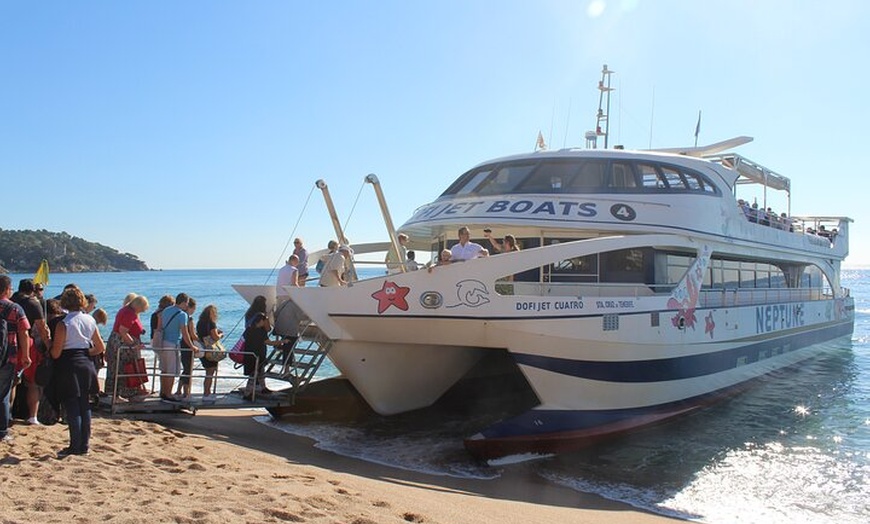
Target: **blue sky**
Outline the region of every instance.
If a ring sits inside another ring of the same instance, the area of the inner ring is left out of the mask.
[[[610,142],[635,148],[691,145],[699,109],[703,112],[700,143],[710,143],[744,134],[756,140],[736,151],[792,179],[792,213],[852,216],[850,265],[870,264],[868,186],[864,157],[870,108],[867,95],[870,3],[861,1],[796,2],[776,1],[529,1],[231,2],[213,1],[35,2],[0,0],[0,173],[8,191],[0,228],[62,231],[136,254],[154,268],[271,267],[279,262],[289,236],[302,236],[310,248],[318,248],[333,236],[320,192],[310,193],[317,178],[326,180],[344,223],[368,173],[379,175],[396,225],[439,194],[458,174],[486,159],[532,150],[539,129],[552,147],[582,146],[584,132],[594,127],[601,65],[615,69]],[[371,187],[366,186],[347,225],[347,234],[354,243],[386,239]]]

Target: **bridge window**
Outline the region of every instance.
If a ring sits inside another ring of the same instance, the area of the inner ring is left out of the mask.
[[[580,164],[576,162],[560,161],[545,161],[519,186],[515,192],[520,193],[559,193],[563,192],[563,188],[571,181],[580,168]]]
[[[609,183],[609,188],[633,188],[637,187],[637,182],[635,178],[633,169],[631,163],[621,162],[614,162],[611,166],[611,175]]]
[[[487,195],[512,193],[517,186],[524,180],[534,168],[536,164],[508,164],[501,166],[492,174],[476,189],[475,193],[479,195]]]
[[[648,188],[663,189],[667,188],[667,184],[664,179],[663,175],[659,171],[656,166],[644,163],[639,163],[637,166],[641,176],[641,180],[644,188]]]
[[[667,184],[670,189],[687,189],[687,185],[682,177],[680,172],[674,168],[662,166],[662,172]]]
[[[579,173],[574,178],[570,185],[569,192],[576,193],[580,193],[599,190],[605,186],[605,178],[607,163],[603,160],[591,160],[582,163]]]
[[[545,193],[561,193],[576,194],[606,192],[698,192],[718,195],[717,187],[702,174],[682,167],[657,163],[599,158],[584,159],[566,158],[550,158],[552,159],[511,161],[479,167],[465,173],[446,190],[442,196],[449,196]]]

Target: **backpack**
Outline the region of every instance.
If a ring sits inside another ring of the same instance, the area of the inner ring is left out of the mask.
[[[14,353],[15,346],[13,346],[11,337],[17,336],[16,333],[9,334],[9,324],[7,320],[7,316],[9,312],[9,307],[5,305],[0,305],[0,332],[0,366],[5,365]]]
[[[8,341],[8,325],[4,315],[3,317],[0,317],[0,366],[5,365],[7,361],[8,353],[8,349],[7,345]]]

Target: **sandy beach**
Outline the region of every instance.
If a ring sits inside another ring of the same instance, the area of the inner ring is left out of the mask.
[[[199,412],[196,416],[180,415],[140,416],[136,418],[112,418],[97,413],[94,420],[90,455],[56,459],[56,453],[67,444],[66,426],[30,426],[18,424],[13,427],[14,442],[0,444],[0,519],[1,523],[64,522],[184,523],[289,522],[367,524],[398,522],[433,523],[605,523],[622,522],[645,523],[675,521],[600,498],[553,486],[517,467],[494,480],[457,479],[399,470],[344,457],[316,449],[310,440],[289,435],[254,420],[255,411],[221,410]]]

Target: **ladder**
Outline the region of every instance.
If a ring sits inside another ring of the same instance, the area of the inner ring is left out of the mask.
[[[264,377],[288,382],[290,386],[291,402],[295,400],[296,394],[304,390],[314,377],[332,346],[333,342],[315,323],[309,320],[305,320],[300,323],[299,337],[289,349],[285,346],[274,347],[267,356]]]

